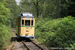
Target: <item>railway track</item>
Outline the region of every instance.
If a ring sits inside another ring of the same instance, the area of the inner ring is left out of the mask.
[[[22,42],[25,46],[27,49],[28,50],[45,50],[39,46],[39,45],[32,41],[30,42],[26,42],[22,41]]]
[[[15,34],[14,35],[16,36],[12,37],[12,39],[10,40],[14,41],[14,44],[11,44],[14,46],[11,46],[10,50],[48,50],[50,49],[46,48],[47,47],[41,44],[40,45],[36,44],[39,43],[35,40],[28,39],[24,38],[19,38],[19,40]],[[33,42],[34,41],[36,42]],[[40,46],[41,46],[41,47],[40,48]]]
[[[39,46],[39,45],[32,41],[28,42],[22,41],[21,42],[17,42],[12,48],[11,50],[45,50]]]

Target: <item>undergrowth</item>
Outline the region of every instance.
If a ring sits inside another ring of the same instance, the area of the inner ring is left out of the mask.
[[[4,50],[2,49],[6,50],[3,48],[6,48],[10,42],[11,37],[10,24],[10,18],[11,20],[10,16],[11,12],[10,14],[10,9],[6,8],[4,4],[1,2],[0,3],[0,50]]]
[[[75,37],[75,18],[70,16],[66,17],[57,19],[52,19],[52,20],[48,18],[49,19],[45,18],[47,19],[41,19],[37,20],[36,18],[36,23],[35,30],[36,28],[35,33],[36,39],[40,42],[44,44],[49,47],[68,47],[73,46],[71,44],[75,43],[75,39],[74,41]]]
[[[2,24],[0,24],[0,50],[2,50],[6,48],[10,43],[11,38],[12,34],[10,30],[10,27],[8,27]]]

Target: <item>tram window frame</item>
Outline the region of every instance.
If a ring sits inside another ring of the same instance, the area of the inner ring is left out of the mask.
[[[22,20],[22,26],[24,26],[24,20]]]
[[[30,26],[30,22],[30,20],[26,20],[25,21],[25,26]],[[27,21],[29,22],[28,25],[27,23],[26,25]]]

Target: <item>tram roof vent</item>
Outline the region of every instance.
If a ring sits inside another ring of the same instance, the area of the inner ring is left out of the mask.
[[[32,13],[21,13],[20,12],[19,17],[34,17]]]

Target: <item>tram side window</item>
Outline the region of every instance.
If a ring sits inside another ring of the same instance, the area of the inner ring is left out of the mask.
[[[24,20],[22,20],[22,26],[24,26]]]
[[[33,19],[31,25],[33,26]]]
[[[25,26],[30,26],[30,20],[25,20]]]

